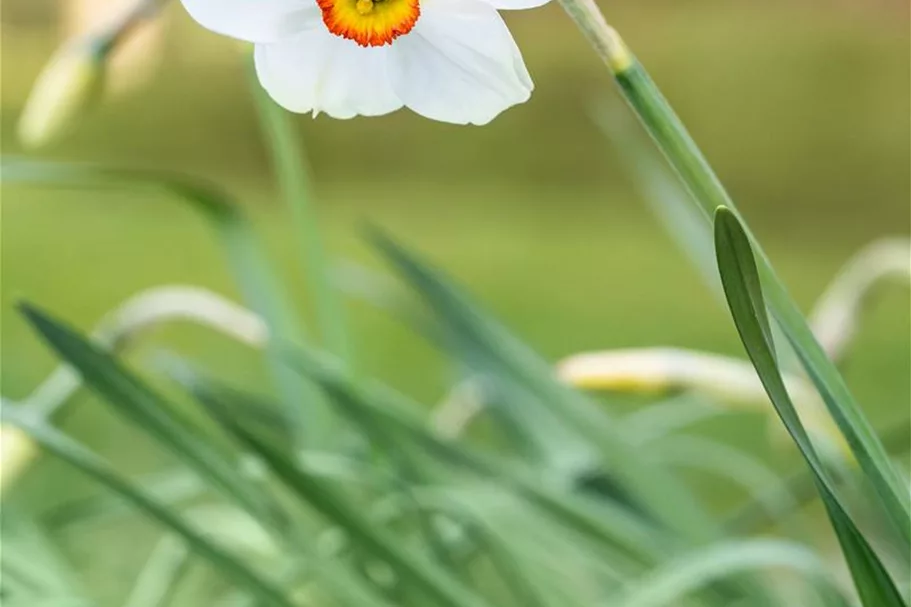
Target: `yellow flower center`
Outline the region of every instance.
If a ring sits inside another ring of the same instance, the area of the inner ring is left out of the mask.
[[[411,31],[420,16],[419,0],[317,0],[322,12],[324,23],[332,34],[351,40],[364,47],[391,44],[394,39]]]

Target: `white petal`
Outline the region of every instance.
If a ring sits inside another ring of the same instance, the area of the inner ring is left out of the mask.
[[[548,3],[551,0],[483,0],[488,4],[499,10],[519,10],[535,8],[542,6]]]
[[[414,29],[408,34],[396,39],[391,46],[390,73],[395,93],[415,112],[433,119],[459,124],[485,124],[509,107],[528,100],[533,86],[519,51],[505,24],[493,7],[478,0],[432,0],[422,4],[422,13]]]
[[[402,103],[393,91],[388,75],[389,47],[361,47],[352,41],[332,35],[325,28],[317,28],[299,34],[293,38],[275,43],[257,45],[255,51],[255,63],[260,82],[276,102],[292,112],[323,112],[335,118],[350,118],[356,115],[374,116],[388,113],[402,107]]]
[[[186,9],[193,18],[206,28],[219,33],[243,40],[254,42],[273,42],[321,24],[321,12],[315,0],[182,0]]]

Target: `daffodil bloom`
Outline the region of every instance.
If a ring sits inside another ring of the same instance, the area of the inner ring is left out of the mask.
[[[210,30],[255,44],[255,63],[260,82],[276,102],[292,112],[323,112],[335,118],[386,114],[405,106],[428,118],[458,124],[486,124],[504,110],[528,99],[534,87],[518,48],[497,10],[533,8],[548,0],[183,0],[186,9],[198,22]]]

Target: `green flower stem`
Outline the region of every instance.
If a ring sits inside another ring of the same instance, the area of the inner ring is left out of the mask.
[[[347,364],[351,364],[350,342],[344,318],[344,310],[330,279],[330,271],[327,263],[317,217],[311,201],[307,165],[294,131],[294,126],[287,113],[271,100],[252,74],[251,84],[257,103],[262,128],[272,155],[275,170],[285,199],[291,210],[300,247],[300,253],[309,292],[314,299],[320,336],[327,348]]]
[[[899,473],[891,463],[881,441],[849,391],[842,377],[816,340],[801,312],[775,273],[768,258],[751,232],[745,227],[757,254],[759,270],[764,280],[769,308],[798,354],[858,461],[905,546],[911,545],[911,497]],[[746,227],[745,222],[702,153],[644,68],[637,60],[614,29],[610,27],[593,0],[561,0],[562,5],[611,71],[631,107],[683,182],[709,222],[718,206],[725,206],[734,211]]]
[[[629,68],[634,60],[631,54],[620,36],[607,22],[603,14],[594,0],[559,0],[563,7],[601,58],[615,74]]]

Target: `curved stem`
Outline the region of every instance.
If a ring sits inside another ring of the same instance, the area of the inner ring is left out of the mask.
[[[133,296],[103,318],[93,332],[93,339],[116,352],[122,352],[131,347],[139,335],[158,326],[180,320],[189,321],[206,326],[243,343],[259,348],[264,346],[268,338],[268,330],[265,324],[257,315],[217,294],[199,287],[181,286],[163,286],[150,289]],[[21,403],[36,414],[46,418],[51,416],[78,390],[82,383],[80,377],[66,365],[60,365]]]

